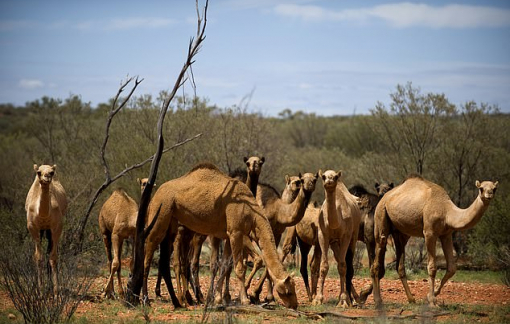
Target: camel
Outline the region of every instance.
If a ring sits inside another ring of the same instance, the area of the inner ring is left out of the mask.
[[[374,216],[376,206],[384,194],[394,187],[394,183],[375,183],[376,194],[369,193],[363,186],[359,185],[354,186],[349,189],[349,192],[359,198],[359,204],[361,212],[361,218],[358,235],[358,240],[365,243],[369,262],[369,268],[371,268],[375,257]],[[360,292],[359,301],[362,305],[365,303],[367,298],[372,293],[373,287],[371,283],[367,288],[365,288]]]
[[[192,277],[192,287],[198,302],[203,304],[204,300],[199,283],[199,258],[202,246],[207,236],[195,233],[183,227],[179,227],[179,231],[176,240],[174,251],[174,272],[176,272],[176,277],[182,276],[183,288],[177,280],[177,294],[182,303],[186,302],[192,304],[191,296],[188,291],[184,292],[183,287],[187,287],[188,277]],[[263,165],[265,161],[264,157],[253,156],[249,158],[244,156],[243,160],[246,165],[246,171],[238,169],[231,176],[245,182],[254,196],[256,196],[258,183]],[[253,277],[257,269],[261,267],[263,262],[260,256],[253,246],[249,237],[243,237],[245,253],[251,256],[254,262],[254,266],[252,271],[245,286],[248,288]],[[211,238],[211,246],[212,250],[211,257],[211,265],[214,269],[221,240]],[[181,270],[181,266],[186,267],[191,266],[191,270],[184,275]],[[218,294],[217,303],[221,302],[221,290]],[[192,256],[191,265],[189,258],[190,254]],[[226,280],[229,281],[229,275],[227,274]]]
[[[304,173],[303,175],[299,174],[298,177],[301,183],[296,197],[291,203],[287,203],[273,194],[269,194],[270,191],[261,191],[257,196],[257,203],[261,206],[271,225],[277,247],[282,235],[286,228],[294,226],[301,221],[305,214],[306,209],[314,192],[318,174],[308,173]],[[257,285],[251,294],[252,300],[258,300],[263,287],[264,281],[267,277],[267,267],[261,276]],[[274,299],[272,292],[272,284],[270,280],[268,282],[268,293],[266,300],[270,301]],[[286,175],[286,181],[288,184],[290,178]]]
[[[134,236],[136,231],[136,221],[138,213],[138,204],[121,188],[115,190],[103,205],[99,213],[98,223],[100,231],[102,235],[106,253],[108,260],[108,267],[110,274],[106,285],[103,290],[103,297],[114,299],[115,295],[113,282],[115,274],[117,274],[118,288],[120,296],[124,296],[124,291],[121,276],[121,258],[123,241]],[[136,178],[142,193],[147,183],[147,178],[142,179]]]
[[[57,296],[58,290],[57,257],[57,249],[63,226],[63,219],[67,210],[67,200],[64,188],[55,176],[56,169],[56,165],[44,165],[38,166],[34,164],[33,168],[36,173],[35,178],[27,195],[25,207],[27,214],[27,228],[31,235],[35,243],[35,249],[34,258],[38,266],[38,282],[40,287],[42,283],[43,255],[41,241],[44,233],[48,240],[48,250],[50,267],[52,275],[54,295]]]
[[[454,231],[470,229],[477,224],[487,209],[498,187],[498,182],[485,181],[480,183],[477,179],[475,184],[479,192],[473,203],[466,209],[458,208],[451,200],[446,192],[442,187],[419,176],[414,175],[407,178],[403,183],[383,196],[375,211],[375,225],[376,255],[371,271],[374,290],[374,300],[377,308],[382,308],[382,302],[380,288],[380,280],[384,275],[384,260],[388,235],[392,235],[394,239],[398,272],[410,303],[415,301],[409,289],[405,272],[405,245],[410,237],[424,237],[428,255],[429,290],[427,296],[428,304],[433,307],[436,303],[436,299],[445,283],[456,273],[456,266],[454,261],[452,235]],[[439,237],[446,260],[447,269],[437,290],[435,290],[436,265],[435,261],[436,251],[436,242]]]
[[[319,263],[322,252],[318,244],[318,234],[320,209],[310,204],[307,209],[303,218],[300,223],[289,229],[282,248],[283,251],[282,262],[286,257],[295,247],[298,241],[301,255],[301,261],[300,272],[303,278],[310,303],[316,295],[319,272]],[[352,187],[349,191],[359,197],[361,202],[360,208],[362,212],[362,216],[359,228],[358,240],[362,241],[366,243],[368,252],[370,265],[371,265],[375,251],[375,241],[373,235],[373,212],[378,201],[387,191],[393,188],[393,184],[380,184],[376,183],[375,185],[378,195],[368,193],[365,188],[359,185]],[[314,254],[310,264],[312,279],[312,285],[311,290],[308,280],[308,273],[307,269],[308,255],[312,247],[314,247]],[[373,291],[370,284],[370,288],[364,289],[360,294],[360,303],[364,303],[369,294]],[[330,230],[330,244],[337,244],[337,230]],[[352,278],[347,278],[348,285],[352,285]]]
[[[248,304],[249,300],[244,286],[245,268],[242,257],[243,251],[243,236],[248,236],[251,232],[260,247],[270,275],[276,283],[275,287],[284,305],[294,309],[298,306],[294,282],[279,260],[274,238],[268,221],[246,184],[227,176],[213,165],[208,163],[204,163],[195,167],[188,173],[179,178],[167,182],[160,186],[150,203],[148,213],[148,220],[152,221],[159,212],[159,216],[154,223],[154,227],[147,236],[145,248],[143,295],[147,299],[147,281],[153,254],[158,245],[163,249],[172,249],[172,244],[175,237],[178,223],[198,233],[223,239],[227,239],[223,256],[226,261],[232,255],[235,265],[235,272],[240,284],[239,296],[241,304]],[[169,275],[167,270],[162,276]],[[165,239],[168,244],[162,244]]]
[[[319,170],[319,174],[323,181],[326,198],[321,208],[319,219],[318,241],[321,252],[320,270],[318,284],[318,290],[312,303],[316,305],[323,303],[323,292],[325,279],[329,268],[327,254],[330,244],[332,238],[336,238],[336,243],[331,245],[336,258],[340,279],[340,290],[338,306],[344,307],[353,305],[350,297],[351,293],[357,298],[356,292],[351,284],[352,277],[354,272],[352,263],[357,241],[361,214],[358,204],[357,196],[351,195],[341,180],[341,171],[337,172],[330,170],[323,172]],[[333,232],[334,236],[330,237]]]

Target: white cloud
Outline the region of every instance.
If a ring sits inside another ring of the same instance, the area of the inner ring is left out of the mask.
[[[176,22],[174,21],[176,20],[161,18],[152,17],[154,18],[132,18],[118,19],[114,19],[109,22],[106,27],[108,29],[123,30],[139,28],[159,28],[168,26]]]
[[[274,10],[278,15],[293,17],[309,21],[347,21],[367,23],[375,18],[382,20],[396,27],[409,27],[418,26],[436,28],[462,28],[485,27],[506,27],[510,26],[510,10],[502,8],[478,6],[461,5],[432,6],[425,4],[419,4],[404,2],[403,3],[385,4],[368,8],[337,10],[326,9],[319,6],[309,5],[284,4],[275,6]]]
[[[18,84],[20,88],[31,90],[44,87],[44,83],[42,81],[34,79],[22,79]]]

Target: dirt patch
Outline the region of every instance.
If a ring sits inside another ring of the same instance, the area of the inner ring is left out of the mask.
[[[438,304],[443,306],[462,305],[472,306],[476,305],[495,306],[507,306],[510,301],[510,288],[503,285],[494,284],[466,283],[453,281],[447,283],[438,299]],[[95,279],[87,299],[81,303],[74,315],[78,318],[82,317],[99,322],[102,320],[128,322],[133,319],[143,319],[143,313],[139,308],[131,309],[124,307],[119,301],[106,301],[99,298],[103,286],[107,279],[105,276]],[[200,321],[203,315],[203,306],[194,306],[187,309],[174,310],[170,302],[166,286],[162,285],[162,299],[153,299],[149,310],[150,318],[156,321],[185,320]],[[381,283],[383,300],[386,305],[386,316],[411,316],[413,310],[405,309],[408,304],[405,293],[399,280],[383,279]],[[362,308],[356,308],[344,310],[335,306],[338,300],[339,279],[329,278],[326,282],[324,291],[326,304],[322,309],[348,316],[374,317],[378,314],[375,310],[372,295],[368,299],[366,305]],[[408,281],[411,289],[419,305],[426,297],[428,285],[426,280]],[[300,310],[305,310],[311,307],[311,303],[308,301],[302,278],[296,276],[295,281]],[[0,309],[2,320],[6,319],[14,307],[6,291],[0,291]],[[369,278],[354,279],[354,285],[358,291],[370,282]],[[237,281],[234,277],[231,281],[231,293],[233,299],[237,298],[238,286]],[[201,280],[202,291],[206,293],[209,286],[209,277],[203,276]],[[154,298],[155,277],[150,277],[149,281],[150,293],[151,298]],[[437,321],[443,321],[455,319],[456,314],[435,317]],[[488,316],[482,311],[477,314],[472,314],[481,322],[485,322]],[[251,318],[257,315],[241,314],[236,314],[236,318],[243,319]],[[259,321],[264,322],[268,319],[268,315],[260,315]],[[220,313],[210,315],[213,320],[217,316],[226,316]],[[16,319],[21,320],[20,315],[16,312]]]

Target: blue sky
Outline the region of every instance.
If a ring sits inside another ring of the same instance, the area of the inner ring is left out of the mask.
[[[198,95],[221,107],[232,107],[252,92],[249,110],[272,116],[286,108],[324,115],[368,114],[378,101],[387,105],[397,85],[411,82],[423,92],[444,93],[450,101],[458,105],[470,100],[497,105],[505,112],[510,112],[510,1],[430,1],[422,2],[289,0],[285,1],[255,0],[210,0],[205,42],[193,68]],[[196,34],[196,9],[194,0],[170,1],[76,1],[44,1],[0,0],[0,102],[21,105],[44,96],[64,99],[73,93],[94,106],[114,96],[120,83],[127,75],[145,78],[136,94],[156,94],[171,87],[184,61],[190,37]],[[188,84],[184,91],[192,94],[192,89]]]

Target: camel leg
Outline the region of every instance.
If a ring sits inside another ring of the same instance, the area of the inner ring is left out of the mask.
[[[447,266],[447,270],[441,281],[440,285],[434,293],[435,296],[439,295],[442,288],[451,277],[455,274],[456,270],[456,266],[453,253],[453,242],[452,235],[447,235],[440,238],[442,247],[446,261]]]
[[[57,255],[58,247],[58,243],[60,236],[61,232],[57,231],[49,231],[48,243],[50,248],[49,259],[50,267],[52,275],[54,295],[55,299],[58,295],[58,258],[58,253]]]
[[[300,272],[304,282],[307,293],[308,298],[311,303],[312,299],[312,295],[310,289],[308,278],[308,255],[311,248],[311,246],[300,240],[299,243],[300,250],[301,254],[301,257]]]
[[[282,250],[283,254],[281,259],[282,263],[284,262],[288,254],[291,253],[296,243],[297,234],[296,227],[297,226],[293,226],[288,228],[287,229],[287,233],[284,240]]]
[[[226,239],[220,269],[220,273],[219,278],[217,283],[217,287],[215,297],[215,304],[219,305],[223,303],[227,306],[230,302],[230,298],[229,285],[230,274],[232,267],[232,252],[229,239]],[[225,288],[222,287],[225,282]],[[244,287],[244,281],[242,286]]]
[[[113,258],[112,253],[112,236],[111,232],[106,232],[108,233],[103,234],[103,240],[108,261],[108,267],[109,273],[110,273],[106,284],[103,290],[103,295],[102,293],[103,298],[114,298],[113,278],[112,269],[112,262]]]
[[[242,232],[235,232],[230,235],[230,246],[233,258],[234,268],[240,287],[239,297],[241,305],[249,305],[249,300],[244,285],[245,281],[245,277],[246,267],[243,261],[243,247],[244,249],[243,238],[244,236]]]
[[[346,307],[350,306],[350,300],[348,295],[346,292],[346,279],[347,265],[345,259],[348,247],[346,246],[341,246],[338,241],[330,245],[331,249],[333,250],[334,256],[337,262],[337,267],[340,279],[340,286],[339,301],[336,307]]]
[[[114,296],[114,278],[117,273],[118,286],[119,290],[120,297],[124,295],[121,279],[121,265],[120,260],[122,249],[122,240],[117,234],[113,234],[111,237],[113,256],[112,254],[112,259],[110,271],[110,275],[108,281],[105,291],[108,297],[113,298]]]
[[[372,240],[367,240],[365,235],[365,241],[367,253],[369,261],[369,269],[371,269],[374,261],[375,255],[375,242],[372,236]],[[372,293],[373,289],[373,284],[371,283],[366,287],[364,287],[360,294],[359,300],[360,304],[364,305],[369,295]]]
[[[396,269],[403,286],[408,299],[408,303],[415,303],[415,299],[410,290],[407,280],[406,272],[405,267],[405,247],[410,237],[400,232],[394,231],[392,235],[394,240],[396,257]]]
[[[183,253],[184,253],[183,248],[184,232],[185,230],[183,226],[178,227],[177,235],[174,242],[173,249],[174,252],[172,258],[173,267],[175,275],[176,283],[177,296],[179,300],[181,305],[188,306],[186,300],[184,296],[184,287],[183,289],[184,276],[182,270],[183,266],[182,261],[184,257]]]
[[[436,244],[437,238],[431,233],[424,232],[426,248],[427,247],[428,258],[428,262],[429,286],[429,291],[427,295],[427,298],[430,306],[434,306],[436,303],[436,299],[434,295],[435,278],[437,271],[435,260],[436,252]]]
[[[322,252],[321,256],[320,269],[318,284],[318,291],[312,303],[314,305],[319,305],[323,303],[324,297],[323,293],[324,291],[324,287],[325,279],[329,270],[329,266],[327,258],[329,247],[329,237],[326,231],[330,230],[324,226],[326,225],[321,224],[321,228],[318,234],[318,241]]]
[[[346,288],[348,300],[349,305],[354,306],[358,305],[360,299],[352,282],[354,275],[354,258],[355,250],[357,239],[354,239],[354,249],[351,245],[347,250],[345,261],[346,261]]]
[[[381,309],[383,305],[382,302],[380,286],[380,280],[384,277],[385,271],[385,256],[387,244],[387,240],[390,232],[390,228],[389,219],[385,208],[377,208],[374,218],[374,234],[376,246],[375,249],[375,255],[374,262],[371,268],[371,274],[373,289],[373,296],[376,308]]]
[[[41,238],[41,234],[39,230],[32,227],[28,227],[28,229],[35,243],[34,260],[36,264],[37,268],[37,276],[38,286],[42,288],[42,278],[43,260],[42,249]]]
[[[313,256],[311,262],[310,270],[311,274],[311,295],[312,301],[315,296],[316,296],[317,292],[317,288],[319,276],[320,268],[320,263],[322,255],[322,251],[318,245],[314,246],[314,251]]]
[[[255,249],[249,237],[245,236],[244,236],[243,240],[244,248],[244,252],[245,252],[252,257],[253,262],[253,266],[252,270],[249,275],[246,284],[245,282],[245,287],[248,291],[251,285],[251,282],[257,271],[263,266],[263,262],[262,259],[259,254]],[[257,297],[256,295],[257,299],[258,301],[258,295]]]
[[[192,243],[193,249],[193,253],[191,265],[191,273],[192,279],[191,281],[193,285],[193,290],[198,303],[203,304],[204,302],[204,297],[202,293],[200,288],[199,273],[199,264],[202,246],[207,236],[198,234],[194,234]]]

